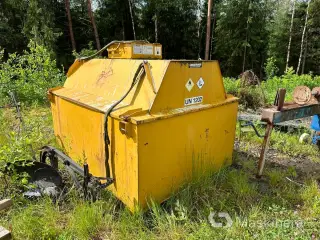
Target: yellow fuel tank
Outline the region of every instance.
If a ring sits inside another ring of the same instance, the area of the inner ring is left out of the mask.
[[[81,165],[85,162],[89,165],[90,173],[99,177],[106,176],[106,167],[104,115],[113,104],[123,97],[130,87],[139,67],[144,66],[144,71],[140,72],[137,83],[123,100],[117,105],[108,118],[108,130],[110,141],[109,149],[110,157],[108,164],[114,183],[108,187],[114,194],[132,210],[138,205],[142,208],[146,208],[150,199],[159,202],[166,200],[170,195],[185,183],[189,181],[196,175],[214,171],[224,166],[231,164],[237,115],[238,99],[225,93],[221,72],[217,61],[155,60],[127,59],[94,59],[85,61],[77,60],[68,72],[68,77],[63,87],[53,88],[49,92],[54,123],[54,132],[65,153]]]

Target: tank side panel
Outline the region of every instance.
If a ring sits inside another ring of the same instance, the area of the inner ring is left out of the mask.
[[[88,163],[90,172],[93,176],[105,177],[106,173],[105,168],[104,121],[104,114],[84,107],[55,96],[51,99],[51,103],[53,118],[55,135],[64,152],[81,166],[85,161]],[[130,124],[127,128],[127,135],[120,132],[120,121],[109,118],[108,130],[111,143],[109,147],[110,157],[109,163],[111,175],[116,181],[109,187],[111,191],[131,209],[133,210],[138,198],[138,178],[137,163],[138,159],[137,152],[137,136],[136,125]]]
[[[221,102],[225,100],[227,96],[226,95],[219,65],[217,61],[199,62],[197,64],[202,67],[196,68],[190,67],[193,62],[180,60],[181,61],[171,61],[164,76],[164,77],[157,95],[150,110],[151,115],[160,112],[167,112],[174,109],[182,108],[189,104],[187,100],[198,99],[196,104],[211,104]]]
[[[139,157],[139,200],[140,204],[144,209],[147,205],[147,200],[151,198],[159,203],[166,199],[183,184],[189,181],[196,176],[219,170],[223,166],[230,165],[232,161],[232,155],[235,135],[235,131],[238,102],[229,104],[193,113],[138,125],[138,137],[139,145],[138,149]]]
[[[111,175],[115,181],[109,188],[113,193],[133,211],[135,206],[138,201],[138,169],[137,140],[137,126],[130,123],[127,123],[126,127],[122,126],[120,121],[114,119],[110,119],[109,130],[109,135],[111,142]],[[119,130],[126,128],[126,133]]]
[[[54,129],[57,140],[65,153],[75,161],[81,165],[85,162],[88,162],[90,173],[96,176],[105,176],[105,161],[103,135],[103,122],[104,116],[102,113],[90,110],[83,107],[60,98],[54,95],[55,102],[51,102],[52,111],[53,115]]]

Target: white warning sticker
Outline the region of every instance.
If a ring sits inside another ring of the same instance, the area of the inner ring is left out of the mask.
[[[153,55],[153,46],[148,45],[144,45],[143,48],[143,54],[146,55]]]
[[[155,55],[157,56],[161,56],[161,47],[159,46],[157,47],[155,47]]]
[[[197,83],[198,88],[201,89],[202,88],[204,84],[204,81],[201,76]]]
[[[203,102],[203,96],[197,96],[199,97],[186,98],[184,102],[185,107],[186,106],[191,105],[198,104]]]
[[[143,46],[142,45],[134,44],[133,47],[133,53],[136,54],[142,54],[143,50]]]
[[[187,82],[185,86],[186,86],[187,90],[190,92],[194,86],[194,84],[191,78],[187,81]]]
[[[133,53],[136,54],[151,55],[153,55],[153,46],[149,45],[145,45],[135,44],[133,46]]]

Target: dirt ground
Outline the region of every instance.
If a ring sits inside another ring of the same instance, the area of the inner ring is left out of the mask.
[[[272,168],[280,168],[287,169],[293,167],[296,171],[298,175],[296,179],[306,178],[310,177],[318,179],[319,184],[320,182],[320,162],[316,162],[308,157],[292,157],[279,152],[275,149],[269,148],[266,155],[266,162],[264,172]],[[248,148],[244,149],[244,143],[237,141],[235,143],[235,151],[237,154],[237,158],[238,160],[237,164],[241,164],[245,161],[249,159],[254,159],[256,163],[256,167],[257,169],[260,153],[260,147],[253,146]],[[320,151],[319,153],[319,159],[320,157]]]

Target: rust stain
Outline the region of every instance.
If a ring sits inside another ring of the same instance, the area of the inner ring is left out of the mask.
[[[206,128],[205,133],[206,133],[206,137],[208,140],[209,136],[209,128]]]
[[[114,61],[112,60],[111,60],[109,65],[105,67],[106,68],[102,71],[97,80],[96,83],[97,86],[100,87],[104,84],[105,80],[110,76],[114,74],[113,73],[112,65]]]
[[[111,69],[106,70],[108,71],[102,71],[97,80],[96,83],[97,86],[101,87],[104,83],[107,78],[113,74],[113,70]]]

